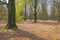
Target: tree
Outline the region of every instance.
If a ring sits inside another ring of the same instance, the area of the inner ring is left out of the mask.
[[[8,11],[7,13],[7,7],[3,5],[0,5],[0,20],[4,20],[7,19],[7,15]]]
[[[13,28],[17,28],[16,24],[15,13],[15,8],[16,10],[15,5],[15,0],[9,0],[8,7],[8,21],[7,28],[9,29]]]
[[[8,23],[6,27],[6,28],[10,29],[15,28],[17,28],[16,24],[15,13],[15,8],[16,10],[15,5],[15,0],[9,0],[8,4],[6,3],[6,0],[5,1],[5,2],[1,1],[0,2],[2,2],[2,3],[7,5],[8,10]]]
[[[42,18],[43,20],[47,20],[47,0],[42,0],[41,3],[42,1],[41,5],[42,9]]]
[[[3,5],[0,5],[0,22],[2,19],[2,11],[3,7],[2,9]]]
[[[59,3],[57,4],[58,6],[58,16],[57,20],[60,21],[60,0],[56,3]]]
[[[37,20],[37,10],[36,12],[37,6],[37,0],[35,0],[34,3],[35,3],[34,10],[34,21],[36,24]]]
[[[31,2],[29,10],[30,11],[29,15],[29,19],[32,20],[33,18],[33,6]]]
[[[56,14],[57,16],[55,4],[54,0],[52,2],[51,13],[50,15],[52,20],[56,20],[57,18]]]
[[[25,9],[24,10],[25,6],[25,1],[23,0],[16,0],[15,4],[16,6],[16,22],[22,22],[24,20],[24,16],[25,12],[24,13]],[[21,15],[22,14],[24,15]]]
[[[57,20],[60,21],[60,0],[54,0],[55,3],[55,7],[58,9]]]
[[[26,12],[27,0],[25,0],[25,10],[24,19],[26,22]]]
[[[25,12],[24,15],[24,19],[25,21],[28,17],[29,20],[30,16],[30,9],[32,7],[30,7],[32,4],[34,0],[24,0],[25,2],[25,10],[24,8]],[[28,13],[27,8],[29,11]],[[27,7],[29,6],[30,8]]]

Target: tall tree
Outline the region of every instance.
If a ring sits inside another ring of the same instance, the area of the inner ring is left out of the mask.
[[[17,28],[16,24],[15,13],[15,0],[9,0],[8,5],[8,21],[7,28],[9,29],[13,28]]]
[[[0,5],[0,22],[2,19],[2,15],[3,7],[2,9],[3,5]]]
[[[26,12],[27,0],[25,0],[25,10],[24,19],[26,22]]]
[[[57,4],[58,6],[58,16],[57,20],[60,21],[60,0],[58,0]]]
[[[57,18],[56,16],[57,12],[56,14],[56,9],[54,0],[52,0],[52,2],[51,13],[50,15],[52,20],[56,20]]]
[[[60,0],[54,0],[55,3],[55,7],[58,9],[57,20],[60,21]]]
[[[6,0],[3,1],[5,2],[1,1],[0,2],[2,2],[2,3],[7,5],[8,11],[8,22],[7,27],[8,29],[17,28],[16,24],[15,13],[15,0],[10,0],[8,1],[10,2],[6,3]]]
[[[39,1],[35,0],[34,3],[35,3],[34,10],[34,21],[36,24],[37,20],[37,10],[36,12],[37,6],[37,2]]]
[[[41,1],[42,13],[42,18],[43,20],[47,20],[47,0],[43,0]]]

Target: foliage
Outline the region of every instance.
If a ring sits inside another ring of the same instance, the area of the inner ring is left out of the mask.
[[[16,0],[16,21],[22,21],[24,17],[24,15],[21,15],[21,12],[24,12],[24,8],[25,2],[22,0]]]

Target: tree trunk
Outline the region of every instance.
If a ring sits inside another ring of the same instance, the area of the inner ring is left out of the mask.
[[[16,24],[15,13],[15,0],[9,0],[8,7],[8,21],[7,28],[10,29],[17,28]]]
[[[24,17],[24,21],[26,21],[26,2],[25,4],[25,12]]]
[[[37,5],[37,0],[35,0],[35,4],[34,11],[34,21],[36,24],[37,20],[37,11],[36,13]]]
[[[58,21],[60,21],[60,8],[58,4]]]

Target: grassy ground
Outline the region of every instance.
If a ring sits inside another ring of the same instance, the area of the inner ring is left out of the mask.
[[[48,21],[40,21],[42,20],[38,21],[37,23],[34,23],[30,21],[26,21],[22,23],[17,23],[18,29],[10,30],[0,30],[0,40],[60,40],[60,23],[56,21],[46,20]],[[3,24],[4,23],[0,24],[1,25],[5,25],[5,23]]]

